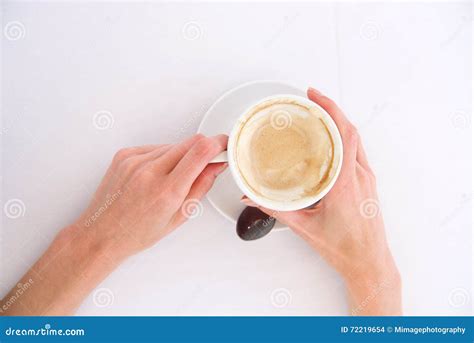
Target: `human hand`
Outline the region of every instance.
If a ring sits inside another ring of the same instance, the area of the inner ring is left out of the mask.
[[[208,192],[217,176],[226,168],[226,164],[209,164],[210,160],[226,148],[228,136],[205,137],[201,135],[196,135],[178,144],[144,146],[122,149],[117,153],[96,192],[91,203],[74,226],[84,234],[109,257],[121,259],[138,252],[153,245],[185,221],[196,202]]]
[[[172,145],[144,146],[120,150],[115,156],[87,209],[75,223],[61,230],[46,251],[21,279],[22,283],[34,284],[22,297],[21,302],[8,303],[8,299],[16,296],[17,289],[13,288],[0,305],[10,315],[65,315],[72,314],[92,290],[127,257],[154,244],[185,221],[187,215],[192,215],[193,206],[200,206],[196,202],[210,189],[217,175],[225,169],[226,164],[209,164],[210,160],[227,147],[227,136],[221,135],[207,138],[201,135],[196,135],[180,143]]]
[[[342,111],[332,100],[315,90],[310,88],[307,93],[309,99],[323,107],[333,118],[342,136],[344,153],[342,169],[334,186],[328,194],[312,208],[297,211],[277,212],[264,208],[260,209],[288,226],[305,240],[330,264],[341,274],[346,283],[356,314],[397,314],[401,313],[400,286],[400,278],[385,237],[383,220],[377,198],[375,175],[369,165],[357,130],[347,119]],[[360,307],[365,298],[377,293],[377,300],[372,301],[371,306]],[[395,290],[392,299],[383,299],[383,294],[387,294],[389,290]],[[242,199],[248,206],[256,206],[248,199]]]

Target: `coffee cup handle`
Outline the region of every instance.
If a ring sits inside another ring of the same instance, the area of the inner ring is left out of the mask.
[[[227,151],[224,151],[220,153],[209,162],[210,163],[217,163],[228,162],[228,158]]]

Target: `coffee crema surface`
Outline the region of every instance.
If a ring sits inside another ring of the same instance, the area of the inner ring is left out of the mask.
[[[334,144],[328,128],[322,118],[321,110],[317,107],[310,107],[303,105],[292,99],[281,98],[266,101],[254,107],[245,117],[245,122],[242,123],[236,140],[234,154],[238,169],[247,185],[258,195],[274,201],[292,201],[316,195],[330,182],[332,166],[334,158]]]

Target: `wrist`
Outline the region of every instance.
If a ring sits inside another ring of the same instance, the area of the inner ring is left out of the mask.
[[[76,268],[84,275],[97,275],[101,273],[107,273],[116,268],[126,257],[115,252],[112,242],[104,239],[99,238],[98,234],[83,227],[78,225],[72,225],[62,229],[54,241],[61,241],[60,246],[66,246],[70,253],[71,258],[75,261]]]
[[[400,274],[392,258],[391,259],[383,264],[374,265],[358,268],[351,273],[344,276],[351,306],[351,314],[356,315],[401,315],[402,311],[401,306],[401,291],[402,287]]]
[[[84,299],[121,261],[104,256],[102,244],[96,244],[78,226],[72,225],[63,229],[59,232],[50,246],[41,257],[26,274],[25,279],[31,278],[34,282],[35,287],[23,295],[21,300],[23,311],[13,313],[24,313],[26,308],[29,315],[68,315],[73,313]]]
[[[383,271],[366,271],[362,274],[352,274],[344,278],[346,285],[349,290],[353,290],[355,294],[359,292],[365,293],[367,289],[368,290],[373,290],[378,288],[382,288],[401,289],[401,278],[399,273],[395,266],[392,268],[388,268],[382,272]]]
[[[400,276],[396,265],[388,246],[380,248],[376,253],[368,254],[366,256],[355,261],[342,271],[342,275],[345,281],[349,285],[358,284],[362,286],[366,285],[367,286],[388,282],[392,283],[400,283]]]
[[[353,315],[378,316],[398,316],[402,315],[402,296],[401,283],[398,274],[394,274],[392,278],[386,278],[374,283],[373,280],[368,280],[365,284],[360,282],[347,284],[347,289],[350,307],[350,314]]]
[[[112,216],[105,214],[95,221],[79,220],[72,225],[82,239],[88,240],[91,247],[98,253],[105,256],[110,259],[120,263],[127,258],[135,253],[133,250],[134,245],[131,243],[136,242],[136,238],[131,236],[127,229],[123,228],[120,223],[112,218]]]

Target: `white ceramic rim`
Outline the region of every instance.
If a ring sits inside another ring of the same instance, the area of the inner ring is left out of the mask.
[[[235,124],[229,136],[227,155],[228,157],[229,168],[236,183],[243,193],[250,199],[257,204],[266,208],[276,211],[291,211],[303,209],[312,205],[323,198],[331,189],[334,185],[339,175],[342,166],[343,152],[343,147],[341,135],[335,123],[332,118],[321,106],[306,98],[290,94],[276,94],[261,99],[250,106],[243,112]],[[250,111],[257,105],[265,101],[279,98],[287,98],[292,99],[304,105],[318,108],[323,115],[323,119],[329,130],[334,143],[334,155],[338,163],[334,175],[328,184],[317,194],[313,196],[285,203],[268,199],[255,194],[247,185],[243,179],[237,167],[237,163],[234,159],[234,150],[235,142],[241,127],[242,122]]]

